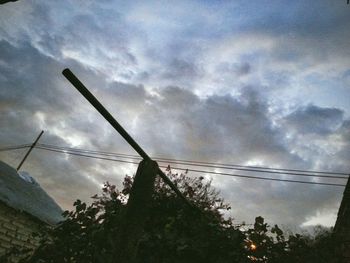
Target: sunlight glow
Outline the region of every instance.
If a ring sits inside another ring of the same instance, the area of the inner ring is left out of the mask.
[[[316,215],[308,218],[307,219],[304,223],[301,224],[301,227],[312,226],[320,225],[328,227],[330,227],[334,226],[337,216],[337,215],[336,211],[330,211],[332,212],[323,213],[319,212],[318,211]]]

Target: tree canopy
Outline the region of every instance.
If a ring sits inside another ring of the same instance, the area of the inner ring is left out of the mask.
[[[202,177],[193,178],[186,174],[175,174],[169,169],[167,174],[184,195],[199,209],[194,210],[184,204],[161,179],[157,179],[149,213],[142,236],[139,241],[137,258],[138,262],[146,263],[209,262],[217,263],[234,262],[297,262],[337,262],[333,253],[335,242],[334,238],[330,231],[319,228],[316,237],[304,236],[299,234],[286,236],[277,225],[270,227],[262,217],[256,217],[254,226],[248,229],[235,225],[233,219],[224,217],[224,211],[231,208],[211,185],[211,181],[206,180]],[[92,196],[93,202],[89,205],[78,200],[74,204],[75,210],[63,213],[66,219],[55,228],[47,228],[41,235],[41,245],[34,251],[27,251],[20,262],[24,263],[53,262],[100,263],[119,262],[115,255],[122,240],[118,240],[122,227],[127,226],[123,220],[126,205],[133,181],[132,177],[126,176],[123,183],[123,187],[120,191],[113,185],[107,182],[102,189],[102,194]]]

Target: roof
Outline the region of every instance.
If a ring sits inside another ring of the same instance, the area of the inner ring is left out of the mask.
[[[44,222],[50,224],[55,224],[63,220],[62,213],[62,209],[57,204],[28,173],[22,172],[18,173],[14,168],[1,161],[0,162],[0,201],[13,208],[20,211],[24,211]]]

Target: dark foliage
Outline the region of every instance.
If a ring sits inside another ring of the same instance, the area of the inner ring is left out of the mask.
[[[239,262],[245,257],[244,251],[244,234],[232,225],[232,220],[224,218],[221,211],[230,209],[211,187],[209,182],[204,182],[203,177],[197,178],[190,178],[183,174],[172,174],[169,170],[168,175],[184,195],[192,201],[201,211],[194,211],[185,205],[160,179],[156,179],[156,190],[154,194],[149,217],[142,237],[139,241],[139,261],[144,263],[171,262]],[[54,229],[49,229],[44,236],[40,246],[31,257],[26,258],[21,262],[105,262],[116,262],[113,251],[118,248],[117,238],[126,203],[133,179],[127,176],[124,181],[123,191],[119,191],[112,185],[106,183],[103,188],[102,196],[93,196],[94,201],[90,206],[78,200],[74,203],[75,211],[65,211],[66,220]]]
[[[247,238],[246,249],[250,251],[248,258],[253,262],[280,263],[278,262],[289,263],[335,263],[340,262],[336,254],[337,240],[332,231],[319,226],[315,227],[313,236],[309,235],[291,234],[286,237],[282,230],[276,225],[271,229],[262,217],[257,217],[255,220],[254,228],[247,230],[245,234]]]
[[[156,185],[150,212],[142,237],[139,241],[138,261],[143,263],[210,262],[224,263],[229,262],[267,262],[271,263],[280,262],[304,262],[308,263],[321,262],[337,262],[333,254],[334,238],[331,232],[319,228],[315,238],[298,235],[291,235],[287,238],[277,225],[271,228],[265,223],[263,217],[257,217],[253,228],[244,231],[241,227],[235,227],[231,218],[224,218],[223,211],[231,209],[211,186],[210,182],[205,181],[203,177],[191,178],[184,174],[172,174],[169,168],[168,175],[181,191],[199,210],[189,209],[160,179],[156,179]],[[102,195],[94,195],[92,204],[88,205],[78,200],[74,203],[75,211],[65,211],[66,220],[54,229],[47,229],[42,235],[41,245],[33,252],[22,255],[21,263],[38,263],[42,262],[61,263],[65,262],[88,263],[100,263],[119,262],[114,253],[118,248],[118,236],[121,231],[120,226],[125,225],[122,221],[128,196],[134,179],[126,175],[121,192],[114,186],[108,183],[104,185]]]

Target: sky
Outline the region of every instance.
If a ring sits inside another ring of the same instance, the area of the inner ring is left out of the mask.
[[[180,159],[247,165],[309,170],[350,172],[350,142],[350,7],[345,0],[293,1],[282,0],[228,1],[93,1],[87,0],[35,1],[27,0],[0,5],[0,147],[33,142],[41,130],[46,131],[39,142],[62,146],[104,151],[135,154],[131,148],[60,73],[65,68],[69,67],[146,151],[149,155]],[[285,225],[292,229],[319,224],[333,226],[345,187],[300,184],[238,178],[203,174],[231,205],[230,215],[239,223],[243,221],[251,224],[256,216],[262,216],[271,224]],[[104,182],[108,181],[120,187],[125,174],[132,175],[136,172],[136,165],[90,159],[35,149],[23,166],[58,203],[64,209],[70,209],[77,198],[88,202],[92,195],[99,193]],[[0,152],[0,159],[16,167],[27,150],[23,149],[9,152]],[[257,175],[286,179],[345,184],[347,180],[337,179],[303,178],[287,175]],[[188,176],[200,176],[193,172]]]

